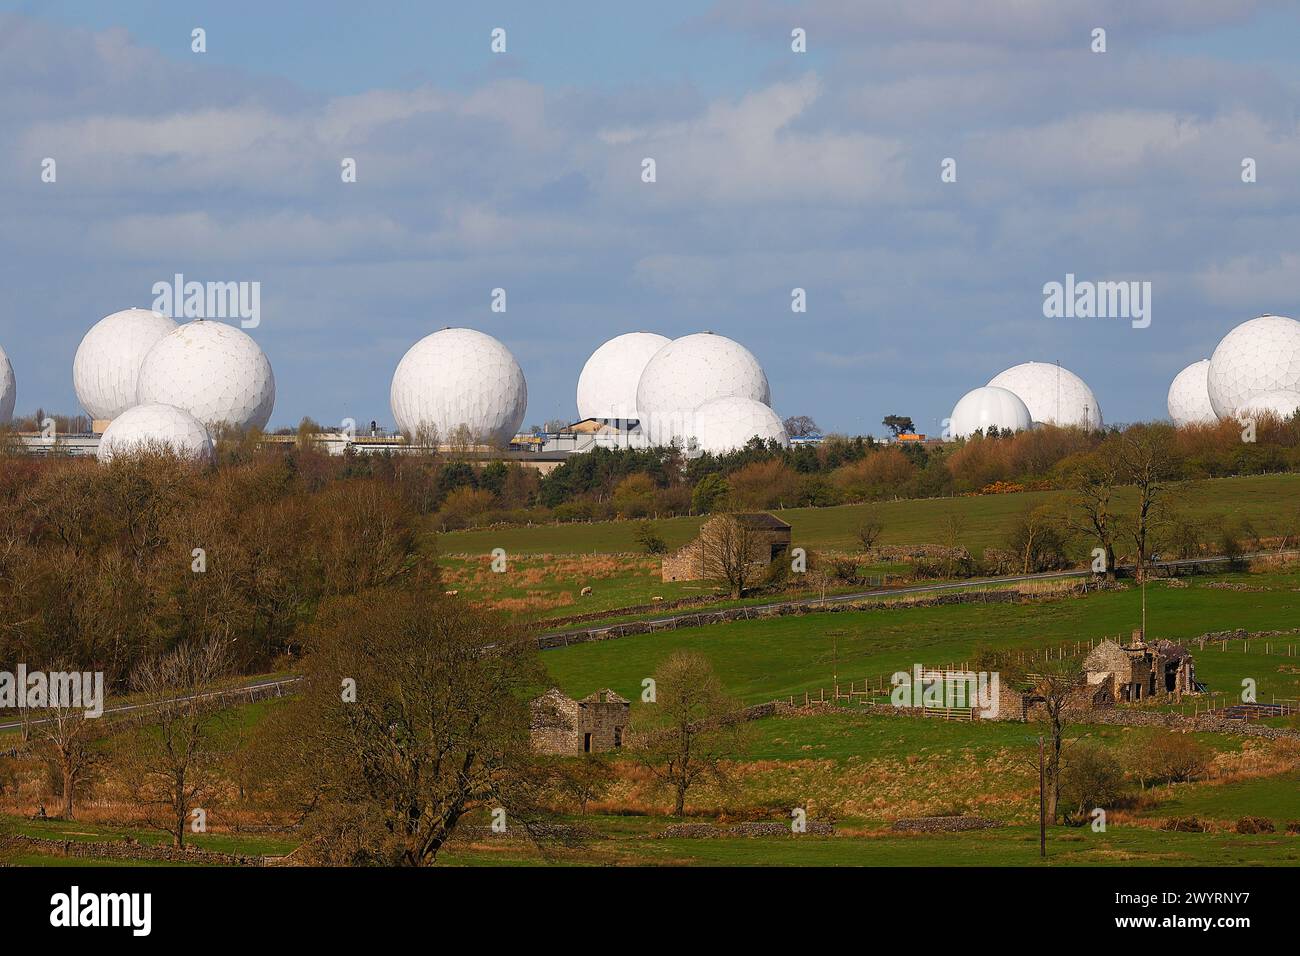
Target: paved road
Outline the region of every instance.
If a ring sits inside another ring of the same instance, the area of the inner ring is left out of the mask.
[[[783,607],[806,606],[852,602],[867,599],[902,595],[930,593],[1001,584],[1008,584],[1078,577],[1091,577],[1095,573],[1088,569],[1009,576],[981,578],[899,588],[870,590],[839,594],[825,597],[788,600],[745,606],[754,611]],[[664,626],[694,618],[720,609],[702,606],[696,610],[658,618],[638,618],[620,623]],[[1219,556],[1201,558],[1150,562],[1152,568],[1174,568],[1228,562],[1233,559]],[[538,638],[553,638],[579,635],[609,630],[620,625],[605,624],[540,633]],[[1300,550],[1247,553],[1237,560],[1245,560],[1277,554],[1300,554]],[[1133,571],[1136,565],[1121,565],[1116,570]]]
[[[163,704],[223,697],[235,697],[255,693],[260,690],[278,687],[283,688],[296,683],[302,679],[300,676],[293,675],[284,678],[271,680],[264,678],[252,679],[249,683],[236,685],[198,694],[182,696],[163,701],[107,706],[103,709],[103,715],[119,714],[155,708]],[[0,723],[0,732],[21,729],[24,723],[20,720]],[[29,721],[27,726],[31,727],[50,722],[48,719]]]

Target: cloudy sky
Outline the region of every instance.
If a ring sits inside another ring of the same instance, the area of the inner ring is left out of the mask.
[[[811,414],[828,430],[880,434],[883,415],[903,412],[933,432],[959,396],[1014,363],[1057,360],[1092,384],[1108,422],[1164,417],[1168,382],[1238,322],[1264,312],[1300,313],[1300,4],[1247,0],[859,0],[678,2],[350,3],[0,2],[0,340],[18,375],[18,410],[76,411],[70,366],[81,335],[104,314],[151,303],[153,283],[170,279],[261,282],[262,322],[252,333],[272,360],[279,389],[273,423],[390,420],[388,382],[403,351],[444,325],[473,327],[501,338],[521,361],[530,389],[529,423],[575,415],[574,384],[587,355],[609,336],[641,328],[675,336],[706,328],[744,342],[765,365],[780,414]],[[1065,278],[1152,282],[1152,322],[1043,317],[1043,285]],[[358,182],[341,182],[342,158],[356,158]],[[807,313],[790,311],[794,287],[807,290]],[[507,289],[507,312],[490,311],[494,287]],[[507,53],[491,52],[490,32],[506,29]],[[642,158],[656,159],[657,182],[641,182]],[[206,29],[207,53],[191,52],[193,28]],[[808,53],[791,51],[792,29],[806,30]],[[1255,159],[1258,182],[1242,183],[1242,158]],[[956,159],[957,182],[940,182],[941,162]],[[57,182],[40,181],[44,158],[57,160]],[[1106,53],[1091,52],[1096,27],[1106,29]]]

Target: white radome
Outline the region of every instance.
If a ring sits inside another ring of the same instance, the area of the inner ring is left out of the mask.
[[[688,335],[674,340],[661,348],[647,364],[638,383],[636,405],[642,424],[653,445],[667,445],[675,439],[685,440],[693,412],[706,402],[725,397],[745,398],[771,406],[769,382],[758,360],[745,347],[726,337],[705,332]]]
[[[697,451],[715,454],[724,454],[744,447],[755,436],[764,442],[775,441],[783,447],[789,447],[789,439],[781,419],[768,405],[752,399],[740,397],[723,397],[704,403],[695,410],[693,435],[687,436],[688,446],[692,437]]]
[[[1003,387],[983,386],[966,393],[954,406],[948,425],[947,434],[951,439],[966,438],[978,431],[988,435],[990,429],[1020,431],[1029,429],[1032,424],[1032,416],[1025,402],[1013,392]]]
[[[206,460],[212,455],[212,442],[209,433],[203,424],[188,412],[174,406],[158,403],[151,403],[134,406],[115,417],[101,436],[96,455],[99,461],[107,462],[117,455],[127,455],[138,451],[168,449],[179,456],[193,460]]]
[[[98,321],[83,338],[76,353],[73,368],[73,383],[79,402],[92,418],[111,420],[136,404],[140,368],[148,352],[162,338],[177,328],[177,323],[169,317],[149,310],[133,308],[114,313]]]
[[[9,359],[3,348],[0,348],[0,424],[6,423],[11,419],[16,400],[16,381],[13,369]]]
[[[1208,394],[1214,411],[1221,418],[1229,417],[1249,401],[1268,392],[1281,391],[1300,391],[1300,322],[1284,316],[1264,315],[1238,325],[1222,339],[1211,357],[1207,379]]]
[[[580,419],[626,420],[639,418],[636,412],[637,389],[643,370],[652,357],[671,341],[668,337],[651,332],[634,332],[620,335],[605,342],[589,358],[582,369],[577,385],[576,400]]]
[[[1235,418],[1242,420],[1254,419],[1267,415],[1272,415],[1282,420],[1286,420],[1292,417],[1300,407],[1300,392],[1288,390],[1276,390],[1255,396],[1236,409]]]
[[[390,390],[390,405],[398,427],[411,436],[432,435],[444,442],[456,436],[464,427],[475,442],[503,446],[508,444],[520,428],[527,408],[527,385],[521,368],[508,348],[493,337],[469,328],[447,328],[424,337],[409,349],[396,367]]]
[[[161,403],[183,409],[211,429],[223,426],[264,428],[270,418],[275,401],[275,380],[269,361],[254,339],[236,327],[219,321],[198,320],[181,325],[158,341],[149,351],[141,366],[137,390],[138,404]]]
[[[1017,395],[1027,407],[1034,422],[1068,427],[1073,426],[1098,429],[1103,425],[1102,415],[1095,394],[1081,378],[1068,370],[1051,363],[1027,362],[1004,371],[989,381],[988,385],[1006,389]]]
[[[1203,359],[1183,369],[1174,379],[1168,391],[1167,408],[1170,416],[1177,427],[1202,424],[1214,424],[1219,420],[1210,400],[1208,389],[1208,372],[1211,361]]]

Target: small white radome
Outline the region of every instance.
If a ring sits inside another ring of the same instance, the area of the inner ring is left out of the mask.
[[[238,428],[264,428],[270,418],[275,400],[275,380],[269,361],[254,339],[238,328],[219,321],[197,320],[180,326],[158,340],[146,355],[140,369],[137,393],[138,404],[161,403],[183,409],[211,429],[226,426]]]
[[[1017,431],[1028,430],[1032,424],[1032,417],[1028,408],[1018,395],[1005,388],[994,386],[984,386],[972,390],[960,398],[954,407],[948,425],[947,436],[954,439],[971,437],[977,430],[987,435],[991,429]]]
[[[691,436],[698,451],[716,454],[723,454],[742,448],[755,437],[764,442],[775,441],[783,447],[789,447],[789,439],[781,419],[769,406],[756,400],[740,397],[723,397],[705,403],[694,410],[694,432]]]
[[[169,317],[149,310],[132,308],[114,313],[99,320],[84,336],[75,355],[73,367],[73,383],[79,402],[92,418],[110,420],[136,404],[140,369],[147,354],[157,342],[177,328],[177,323]]]
[[[181,457],[193,460],[205,460],[212,455],[212,442],[208,431],[202,423],[183,409],[160,403],[151,403],[135,406],[118,415],[101,435],[96,457],[102,462],[111,461],[115,456],[128,455],[144,451],[167,450]]]
[[[576,396],[579,419],[637,420],[636,404],[638,384],[645,367],[653,356],[672,340],[663,335],[643,331],[623,334],[606,341],[587,360],[578,379]]]
[[[989,381],[988,385],[1006,389],[1017,395],[1027,407],[1034,422],[1068,427],[1072,426],[1099,429],[1103,424],[1102,414],[1095,395],[1086,383],[1073,372],[1051,363],[1027,362],[1003,371]]]
[[[1167,408],[1172,421],[1179,427],[1200,424],[1212,424],[1219,421],[1209,397],[1208,382],[1209,359],[1203,359],[1181,370],[1171,383],[1167,397]]]
[[[407,351],[396,368],[390,388],[390,406],[399,428],[413,437],[435,437],[443,443],[463,432],[474,442],[502,446],[507,445],[517,432],[526,413],[528,394],[524,373],[507,347],[491,336],[467,328],[447,328],[424,337]]]

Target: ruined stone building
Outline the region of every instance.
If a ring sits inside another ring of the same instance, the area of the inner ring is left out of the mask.
[[[661,575],[663,581],[692,581],[722,577],[717,566],[717,557],[711,553],[711,542],[716,540],[718,523],[730,517],[741,523],[747,531],[750,559],[756,570],[766,569],[773,561],[789,552],[792,538],[791,525],[766,512],[714,516],[705,522],[696,538],[662,560]]]
[[[1132,643],[1126,647],[1108,639],[1097,645],[1086,657],[1083,665],[1085,681],[1110,703],[1135,702],[1161,696],[1179,696],[1198,693],[1193,657],[1185,646],[1166,640],[1157,640],[1149,644],[1142,640],[1140,632],[1134,632]]]
[[[556,688],[552,689],[530,703],[530,741],[533,749],[544,753],[575,754],[607,751],[622,747],[630,709],[630,703],[607,687],[576,701]]]

